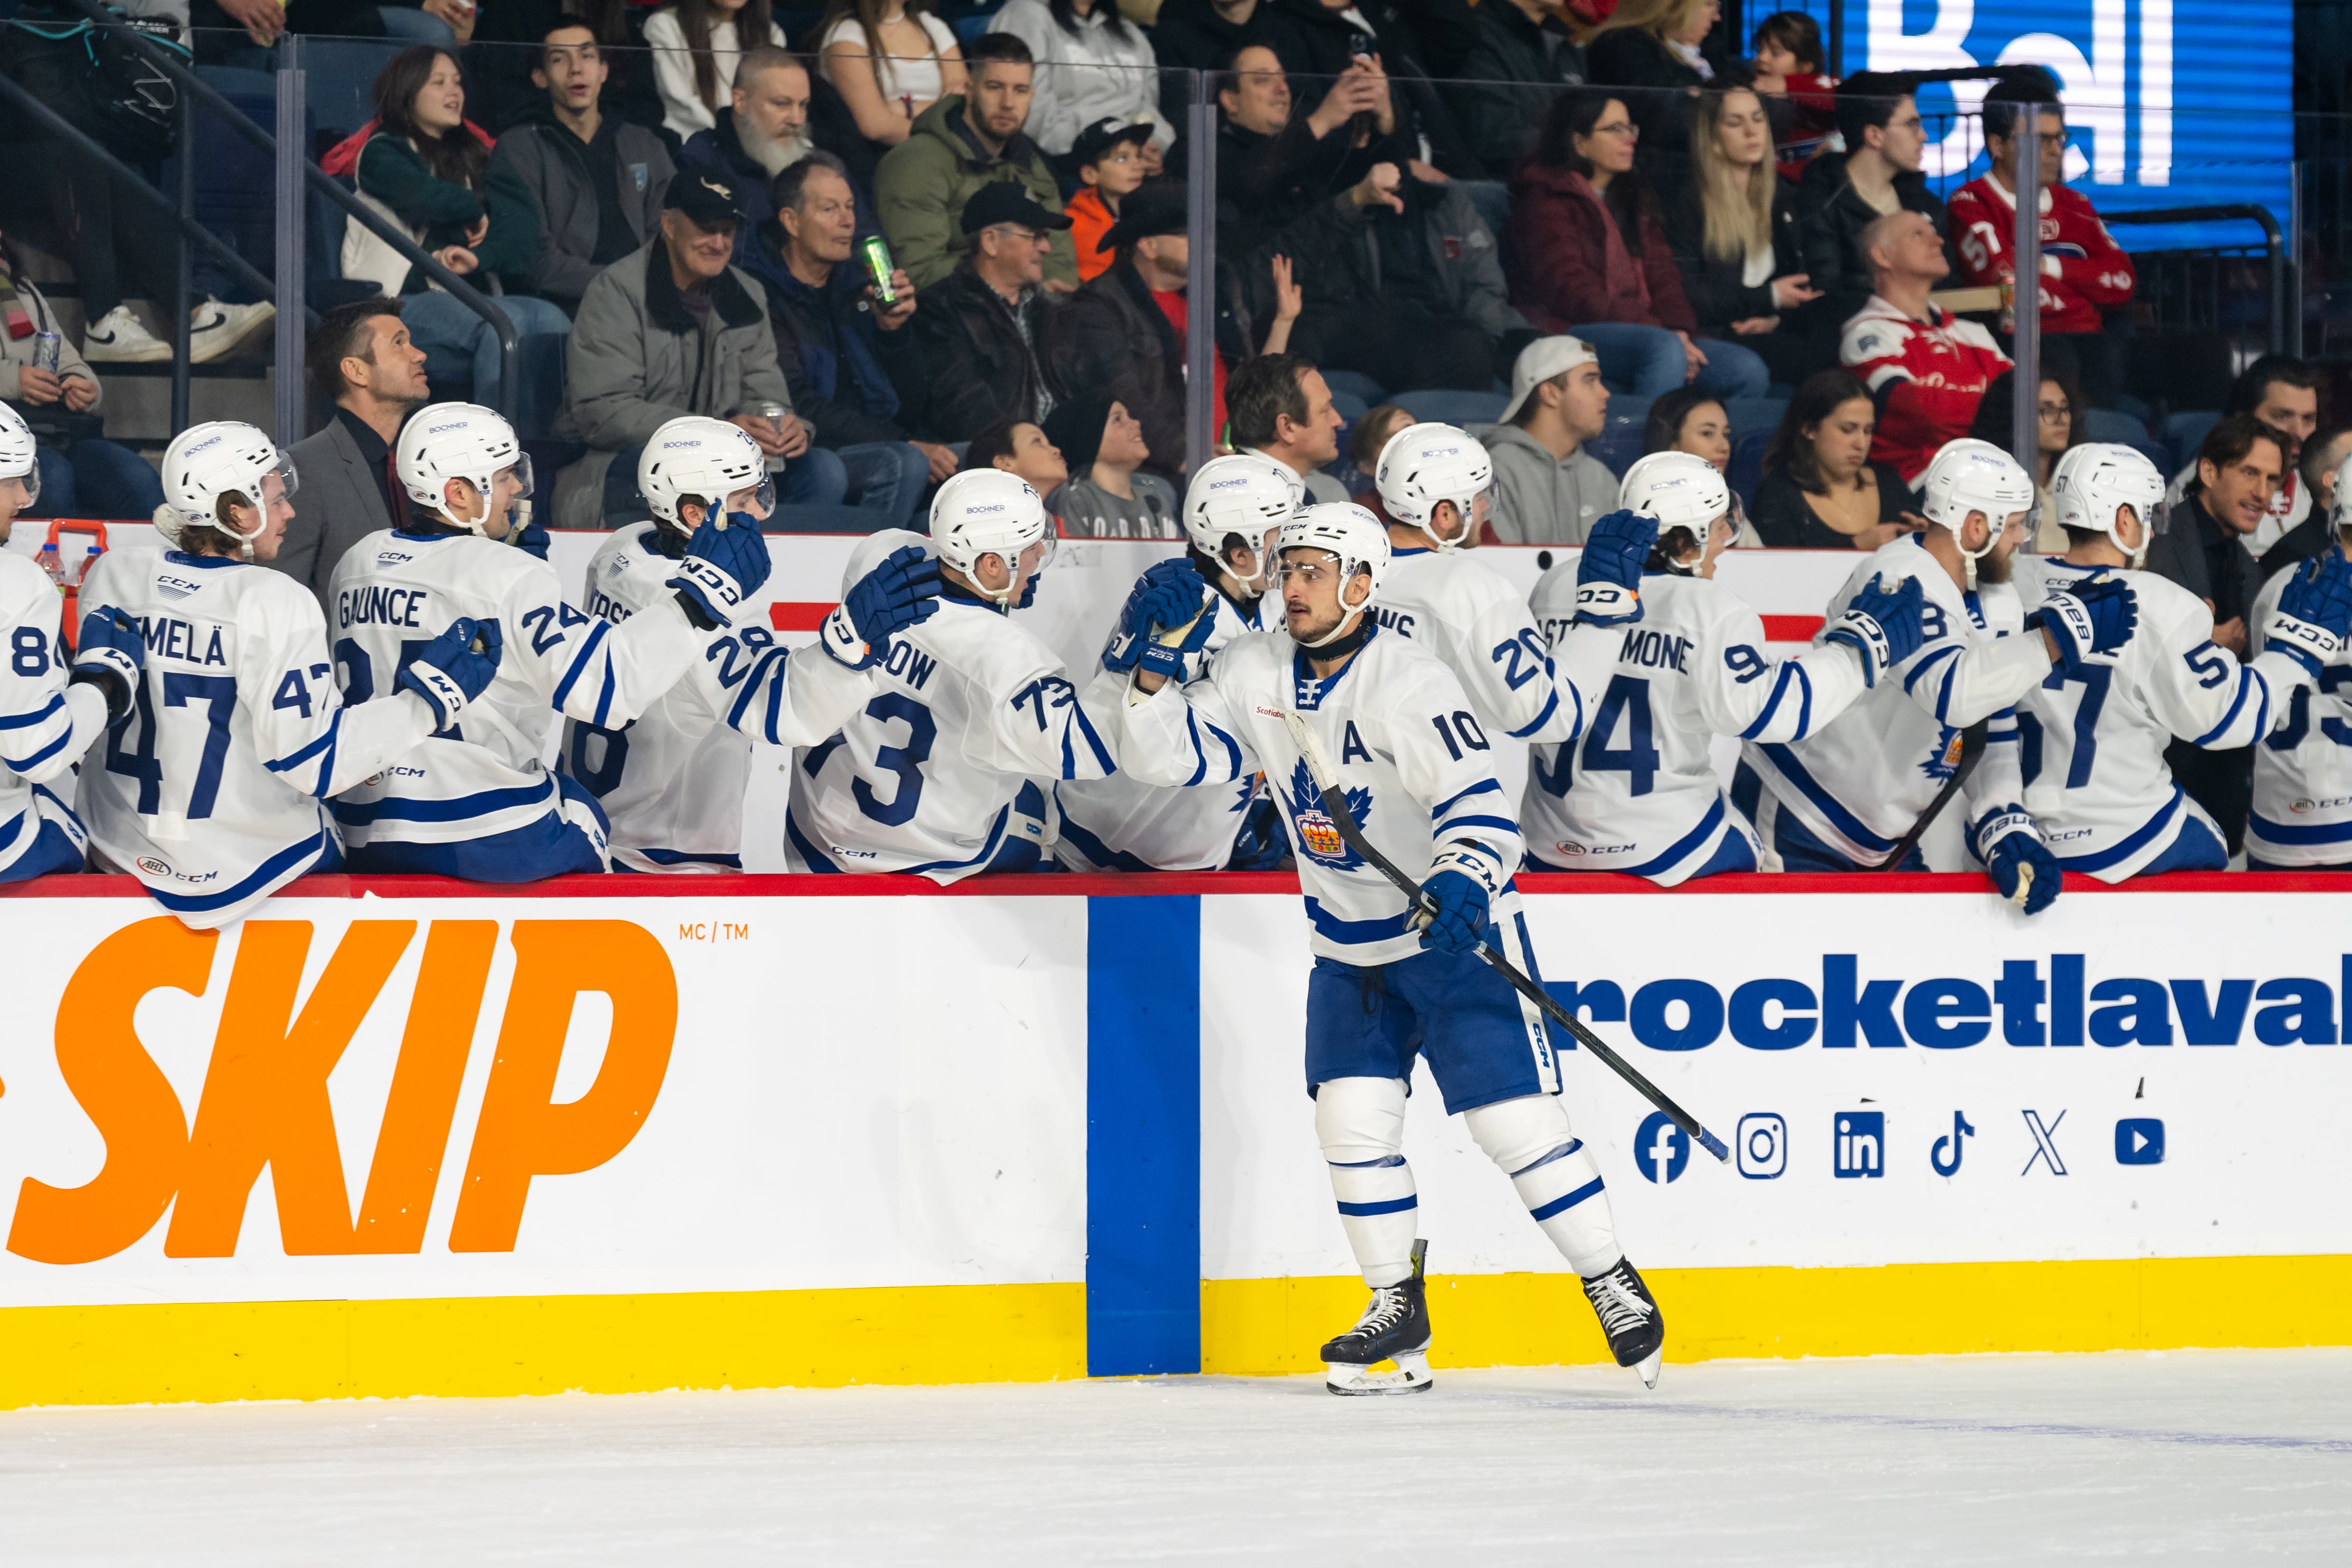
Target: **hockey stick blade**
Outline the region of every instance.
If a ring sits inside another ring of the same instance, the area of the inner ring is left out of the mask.
[[[1959,732],[1960,753],[1950,778],[1947,779],[1905,838],[1898,843],[1888,858],[1874,869],[1881,872],[1896,871],[1917,846],[1927,831],[1975,770],[1986,745],[1989,721],[1981,720]]]
[[[1720,1162],[1729,1162],[1731,1153],[1724,1142],[1665,1094],[1502,955],[1482,941],[1472,951],[1499,976]],[[1371,844],[1348,808],[1344,794],[1306,716],[1287,709],[1282,718],[1307,768],[1326,812],[1345,842],[1406,896],[1412,908],[1422,908],[1428,901],[1422,887]]]

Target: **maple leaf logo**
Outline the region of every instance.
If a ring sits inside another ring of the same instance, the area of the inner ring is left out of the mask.
[[[1295,765],[1285,803],[1292,820],[1300,852],[1316,862],[1339,871],[1360,868],[1367,862],[1345,841],[1339,829],[1325,810],[1303,758]],[[1343,794],[1351,820],[1360,827],[1368,822],[1371,803],[1370,789],[1344,789]]]

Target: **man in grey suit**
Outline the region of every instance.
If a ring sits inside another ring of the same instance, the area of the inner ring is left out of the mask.
[[[334,622],[329,593],[333,573],[346,549],[365,536],[394,526],[406,516],[406,501],[393,468],[393,447],[405,417],[429,398],[423,351],[412,345],[396,300],[379,298],[341,306],[326,313],[310,335],[307,371],[312,390],[331,396],[337,412],[322,430],[295,445],[289,453],[298,478],[294,515],[272,566],[309,587]]]

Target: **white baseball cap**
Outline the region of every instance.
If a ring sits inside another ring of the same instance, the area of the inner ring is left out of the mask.
[[[1562,335],[1540,338],[1528,344],[1517,357],[1514,366],[1511,398],[1496,423],[1509,423],[1536,387],[1578,366],[1598,362],[1597,355],[1587,342],[1573,336]]]

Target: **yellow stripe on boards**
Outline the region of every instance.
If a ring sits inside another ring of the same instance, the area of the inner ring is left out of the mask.
[[[1086,1301],[1082,1283],[669,1294],[0,1308],[0,1406],[425,1396],[465,1396],[700,1388],[1040,1381],[1086,1376]]]
[[[2352,1255],[1889,1265],[1876,1268],[1664,1270],[1643,1272],[1667,1320],[1666,1360],[2002,1352],[2291,1346],[2352,1343]],[[1435,1333],[1429,1362],[1439,1367],[1607,1363],[1606,1344],[1577,1281],[1568,1274],[1433,1275],[1428,1291]],[[1203,1373],[1270,1376],[1318,1370],[1320,1344],[1352,1324],[1367,1297],[1360,1279],[1322,1277],[1203,1281],[1202,1290]]]

